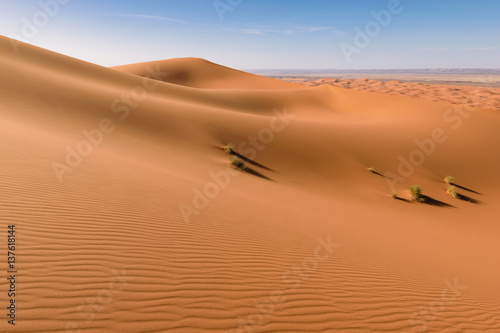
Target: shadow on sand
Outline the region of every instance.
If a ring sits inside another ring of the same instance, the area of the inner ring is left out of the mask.
[[[482,194],[478,192],[468,188],[462,186],[455,183],[450,183],[450,185],[452,185],[458,188],[475,194],[482,195]]]
[[[261,168],[265,170],[275,172],[272,169],[265,166],[246,157],[232,150],[229,154],[237,157],[251,165]],[[271,181],[275,181],[274,180],[264,175],[256,170],[252,168],[247,166],[240,167],[236,167],[232,166],[236,169],[248,174],[267,180]]]
[[[264,175],[253,169],[248,167],[243,167],[245,168],[239,168],[237,169],[248,174],[267,180],[275,182],[274,181],[274,180]]]
[[[231,154],[240,158],[246,162],[253,165],[261,168],[268,171],[274,171],[274,170],[252,160],[238,153],[234,152]]]
[[[268,171],[273,171],[274,173],[274,170],[261,164],[250,159],[238,153],[233,150],[228,154],[233,155],[238,157],[242,160],[250,164]],[[225,148],[219,148],[223,150]]]
[[[482,203],[480,201],[465,195],[459,194],[457,192],[457,199],[464,201],[466,201],[474,204],[478,204]]]
[[[385,178],[386,178],[386,176],[374,170],[369,170],[371,173],[382,177]]]
[[[449,204],[435,199],[430,197],[426,195],[421,195],[421,197],[424,201],[423,204],[431,205],[432,206],[441,207],[454,208],[455,206]]]

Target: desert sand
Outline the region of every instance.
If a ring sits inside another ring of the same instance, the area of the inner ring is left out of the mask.
[[[359,91],[327,85],[307,87],[241,72],[199,59],[174,59],[108,69],[23,43],[16,54],[8,38],[0,37],[1,94],[1,239],[6,240],[7,224],[16,224],[17,285],[15,329],[7,323],[7,301],[2,301],[0,332],[500,332],[499,254],[500,179],[499,174],[500,114],[496,106],[477,108],[384,93]],[[232,142],[249,169],[232,169],[223,147]],[[419,183],[427,200],[423,204],[412,201],[409,187]],[[453,175],[460,199],[448,195],[443,178]],[[2,295],[8,291],[8,280],[0,279]],[[7,271],[6,258],[1,258],[0,271]],[[393,91],[410,89],[394,83]]]
[[[295,81],[299,84],[311,87],[323,85],[330,85],[350,89],[410,97],[435,101],[440,101],[454,104],[500,111],[500,88],[488,87],[487,75],[482,85],[478,82],[476,86],[470,86],[443,84],[428,84],[420,82],[403,82],[396,80],[383,81],[370,79],[346,79],[326,78],[312,81],[307,80]]]

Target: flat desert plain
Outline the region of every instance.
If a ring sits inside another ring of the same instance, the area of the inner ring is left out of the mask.
[[[416,86],[393,82],[360,91],[327,84],[310,87],[241,72],[200,59],[186,58],[105,68],[22,43],[16,53],[8,38],[0,37],[1,214],[1,332],[437,332],[500,332],[499,245],[500,187],[500,116],[496,92],[477,87],[449,92],[444,87],[428,86],[425,96],[412,95]],[[7,245],[8,225],[16,225],[15,327],[9,324]],[[423,203],[413,200],[409,187],[420,184]],[[442,180],[449,175],[455,178],[449,186]],[[453,185],[455,197],[446,192]]]

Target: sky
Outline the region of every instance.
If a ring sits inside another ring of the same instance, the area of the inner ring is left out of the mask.
[[[197,57],[238,69],[410,69],[433,68],[500,68],[500,1],[496,0],[82,0],[0,0],[0,34],[60,53],[104,66],[110,66],[181,57]]]

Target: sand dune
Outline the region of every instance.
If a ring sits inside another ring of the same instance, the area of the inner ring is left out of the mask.
[[[288,82],[275,80],[268,78],[240,71],[213,63],[203,59],[197,58],[179,58],[160,61],[142,63],[113,67],[116,70],[144,77],[149,75],[152,68],[156,68],[160,66],[162,70],[169,73],[168,77],[164,78],[162,81],[195,88],[228,89],[300,89],[301,85],[296,85]]]
[[[24,44],[16,54],[7,38],[0,38],[1,75],[0,83],[2,222],[16,224],[18,239],[17,332],[496,332],[500,331],[500,295],[497,291],[500,179],[497,175],[500,114],[492,110],[463,107],[440,102],[324,86],[308,88],[244,73],[197,59],[176,59],[109,69]],[[234,142],[236,152],[246,158],[247,172],[230,168],[223,146]],[[425,204],[412,202],[408,187],[419,183],[428,197]],[[442,178],[453,175],[462,200],[449,196]],[[2,320],[0,332],[13,330]],[[0,282],[2,293],[9,289],[5,279]],[[390,198],[391,191],[397,191],[399,200]],[[1,238],[5,240],[7,229],[2,226]],[[1,271],[6,271],[6,261],[1,259]]]
[[[464,86],[432,84],[408,82],[403,82],[395,80],[387,81],[382,81],[370,79],[349,79],[345,80],[337,79],[323,79],[312,81],[296,81],[296,83],[311,87],[323,85],[331,85],[343,88],[364,91],[404,96],[454,104],[500,111],[500,88],[496,88],[488,87],[489,78],[486,74],[477,86]]]

